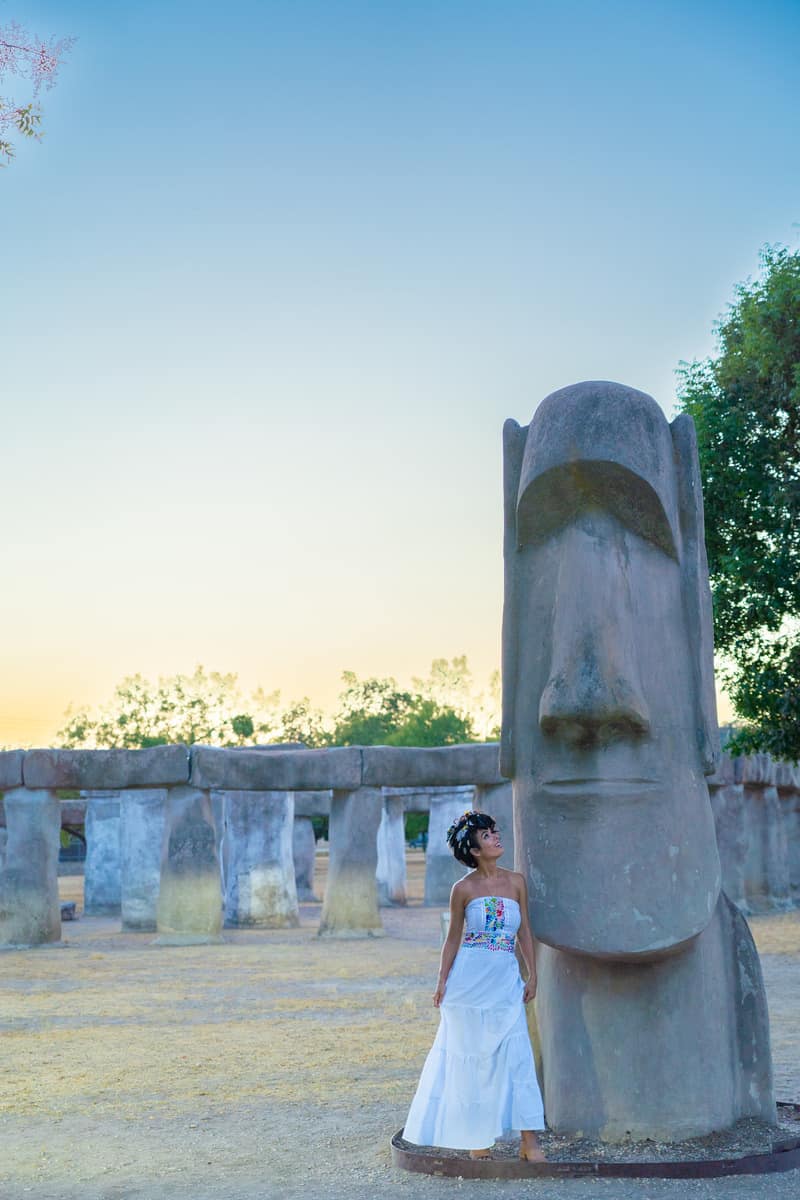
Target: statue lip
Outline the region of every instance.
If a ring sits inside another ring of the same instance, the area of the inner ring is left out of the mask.
[[[542,786],[544,791],[563,794],[576,794],[588,791],[597,792],[607,792],[615,794],[636,794],[659,787],[659,780],[633,777],[619,778],[604,776],[579,778],[545,780]]]

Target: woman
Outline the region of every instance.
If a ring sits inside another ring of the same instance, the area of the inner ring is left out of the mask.
[[[449,829],[447,839],[457,859],[473,870],[452,887],[449,931],[442,950],[440,970],[432,1002],[440,1011],[440,1024],[433,1046],[428,1054],[404,1129],[404,1138],[416,1144],[468,1149],[472,1158],[489,1158],[495,1138],[512,1131],[521,1131],[520,1157],[532,1161],[544,1161],[534,1130],[544,1128],[543,1109],[523,1007],[536,993],[535,963],[528,914],[527,888],[523,875],[498,866],[503,849],[495,821],[486,814],[467,810]],[[523,984],[514,952],[515,933],[527,970],[527,983]]]

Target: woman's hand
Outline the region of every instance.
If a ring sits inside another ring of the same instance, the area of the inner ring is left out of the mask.
[[[433,1003],[434,1007],[439,1008],[440,1004],[445,992],[445,984],[440,981],[437,981],[436,989],[433,995]]]
[[[530,1002],[536,996],[537,986],[537,980],[535,972],[530,975],[528,980],[525,984],[523,995],[523,1002],[526,1004]]]

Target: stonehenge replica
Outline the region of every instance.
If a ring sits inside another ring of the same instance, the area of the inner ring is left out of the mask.
[[[299,905],[314,900],[315,816],[329,817],[328,872],[318,933],[328,939],[382,936],[381,907],[406,905],[405,814],[429,812],[424,902],[445,909],[453,882],[464,872],[445,845],[446,828],[467,807],[494,815],[506,846],[505,861],[527,875],[537,954],[536,1036],[548,1123],[553,1130],[617,1140],[630,1136],[676,1140],[724,1128],[745,1115],[775,1121],[767,1009],[758,956],[743,915],[778,911],[800,904],[800,766],[720,752],[714,695],[711,612],[703,529],[703,510],[693,426],[687,415],[668,422],[652,398],[616,383],[585,383],[556,392],[541,403],[528,427],[509,420],[504,431],[504,514],[503,713],[501,742],[443,747],[237,748],[174,745],[135,750],[0,751],[0,946],[43,946],[62,937],[57,875],[62,806],[83,805],[86,840],[85,915],[119,918],[122,931],[146,934],[163,946],[221,941],[226,928],[290,928],[299,924]]]
[[[748,1115],[776,1123],[766,1000],[757,951],[741,912],[721,888],[723,873],[706,775],[715,778],[720,817],[744,813],[744,854],[736,832],[725,826],[726,843],[736,862],[725,871],[736,893],[786,902],[787,857],[774,767],[760,756],[745,761],[740,778],[751,794],[740,808],[735,769],[720,766],[714,686],[711,602],[704,542],[702,497],[693,422],[681,414],[670,425],[652,397],[618,384],[593,381],[562,389],[543,400],[527,428],[507,420],[504,432],[504,563],[502,771],[513,783],[518,862],[528,878],[538,973],[536,1009],[548,1127],[620,1141],[629,1136],[673,1141],[721,1129]]]

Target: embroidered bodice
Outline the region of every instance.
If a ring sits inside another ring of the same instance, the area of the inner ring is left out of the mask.
[[[465,906],[465,931],[462,945],[466,947],[481,947],[496,951],[514,952],[516,933],[520,925],[520,909],[517,901],[506,897],[487,896],[473,899]]]

